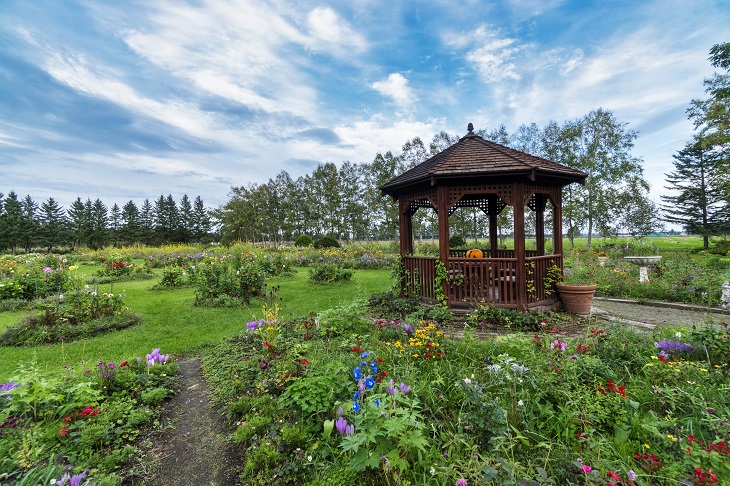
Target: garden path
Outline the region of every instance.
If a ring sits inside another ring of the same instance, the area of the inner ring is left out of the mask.
[[[660,302],[648,302],[640,303],[636,301],[621,299],[594,298],[592,313],[603,316],[609,319],[624,321],[630,321],[640,327],[652,328],[656,326],[685,326],[689,327],[693,325],[700,326],[705,323],[711,322],[718,326],[725,322],[730,322],[730,312],[717,310],[711,312],[706,308],[688,305]]]
[[[226,440],[230,435],[221,416],[211,408],[208,395],[208,387],[201,374],[199,358],[185,358],[178,361],[180,373],[180,392],[166,408],[166,418],[171,421],[172,427],[166,430],[157,441],[161,445],[158,450],[160,461],[154,472],[154,478],[148,484],[231,486],[239,484],[241,460],[240,453]]]

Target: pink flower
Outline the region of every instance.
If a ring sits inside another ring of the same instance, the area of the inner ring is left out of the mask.
[[[581,467],[584,473],[589,474],[592,469],[592,467],[587,465],[582,465]]]

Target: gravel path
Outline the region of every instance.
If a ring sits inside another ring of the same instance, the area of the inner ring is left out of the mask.
[[[616,299],[594,298],[592,312],[607,315],[619,320],[624,320],[656,326],[668,325],[673,326],[700,326],[707,323],[720,324],[730,322],[730,312],[712,312],[705,308],[699,308],[691,306],[656,302],[640,303],[633,301]]]

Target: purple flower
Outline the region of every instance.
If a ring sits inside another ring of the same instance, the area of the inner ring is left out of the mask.
[[[636,480],[636,476],[637,477],[634,471],[629,469],[628,474],[629,479],[633,481]]]
[[[387,394],[392,397],[395,393],[396,388],[392,379],[390,381],[390,385],[386,387]]]
[[[354,434],[354,424],[351,424],[346,427],[346,429],[345,434],[349,436]]]
[[[338,420],[335,422],[335,426],[337,430],[340,435],[344,435],[347,429],[348,424],[346,420],[342,417],[340,416]]]
[[[49,275],[53,273],[53,270],[51,268],[47,267],[45,268],[43,268],[43,272],[47,275]]]
[[[337,411],[338,415],[339,416],[341,417],[343,413],[343,411],[342,407],[339,407]]]
[[[0,391],[9,391],[15,388],[18,388],[20,385],[13,382],[9,382],[5,384],[0,384]]]
[[[696,351],[696,348],[692,345],[687,343],[683,343],[679,341],[665,339],[654,343],[655,348],[660,349],[664,351],[687,352],[687,353]]]
[[[576,355],[571,355],[571,359],[576,360],[578,359],[578,356]]]
[[[400,384],[400,389],[402,393],[406,394],[410,392],[411,390],[411,388],[404,383],[402,381]]]
[[[468,486],[468,484],[467,480],[463,478],[459,478],[456,483],[456,486]]]

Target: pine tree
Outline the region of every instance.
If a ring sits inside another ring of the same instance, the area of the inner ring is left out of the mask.
[[[673,157],[675,170],[668,174],[666,180],[669,184],[666,188],[679,193],[675,195],[661,195],[663,203],[662,208],[667,222],[680,224],[689,234],[699,234],[703,236],[703,245],[706,250],[709,245],[709,237],[721,231],[726,207],[723,203],[717,188],[718,174],[720,158],[717,151],[705,145],[702,139],[697,137],[689,143]]]
[[[21,243],[21,229],[23,222],[23,213],[21,205],[16,193],[11,190],[4,201],[4,211],[2,217],[0,226],[1,232],[5,237],[6,245],[10,247],[12,255],[15,255],[19,244]]]
[[[50,197],[41,206],[41,210],[39,218],[40,222],[39,234],[41,242],[49,253],[53,251],[53,247],[65,243],[67,239],[66,235],[68,222],[65,211],[54,198]]]
[[[30,253],[37,242],[39,223],[37,213],[39,208],[37,204],[30,195],[26,195],[26,197],[20,202],[23,215],[23,219],[20,228],[20,239],[26,253]]]
[[[125,243],[132,244],[139,241],[140,229],[140,213],[135,203],[130,199],[122,208],[121,217],[120,240]]]

